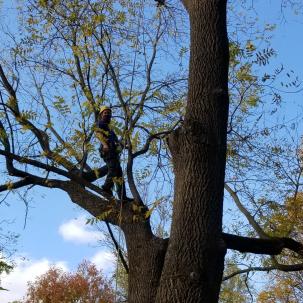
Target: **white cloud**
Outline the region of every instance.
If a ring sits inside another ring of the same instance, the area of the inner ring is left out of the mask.
[[[30,281],[35,281],[36,277],[41,275],[49,269],[51,265],[54,265],[61,268],[65,271],[67,271],[67,267],[65,262],[61,262],[51,263],[48,259],[44,258],[39,260],[32,260],[30,261],[23,258],[21,259],[15,260],[16,264],[13,271],[8,275],[4,274],[0,275],[1,282],[1,286],[9,290],[10,291],[0,291],[0,303],[7,303],[16,300],[20,300],[25,295],[27,287],[27,283]]]
[[[86,220],[85,216],[82,216],[77,219],[72,219],[66,222],[59,226],[59,233],[63,238],[64,240],[72,242],[76,244],[95,244],[100,240],[104,239],[104,235],[100,232],[98,231],[92,230],[92,227],[90,225],[86,224]]]
[[[116,256],[111,252],[106,250],[102,250],[98,252],[89,260],[92,262],[96,265],[99,270],[100,268],[105,275],[111,274],[115,269],[116,267]]]

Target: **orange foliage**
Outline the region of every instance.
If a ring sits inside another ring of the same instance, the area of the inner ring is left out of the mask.
[[[285,202],[285,207],[283,210],[279,210],[273,213],[269,220],[269,225],[275,226],[275,230],[272,236],[285,237],[291,236],[297,240],[301,241],[300,235],[302,234],[303,228],[303,193],[299,192],[295,198],[288,198]],[[271,234],[270,232],[267,233]]]
[[[33,283],[29,283],[25,303],[35,303],[39,302],[46,303],[88,303],[92,302],[97,303],[114,303],[114,292],[109,283],[103,276],[101,271],[98,270],[95,265],[87,261],[83,261],[78,267],[77,271],[74,273],[65,272],[61,269],[53,267],[44,274],[37,278]]]
[[[302,302],[303,296],[302,290],[300,286],[303,283],[298,283],[297,279],[293,277],[282,277],[277,280],[276,284],[270,287],[266,290],[260,293],[257,301],[259,303],[298,303]]]

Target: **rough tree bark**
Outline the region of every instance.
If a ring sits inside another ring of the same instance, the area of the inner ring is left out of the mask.
[[[303,245],[288,238],[277,238],[251,239],[222,233],[222,209],[226,152],[226,143],[228,108],[228,67],[229,59],[226,23],[226,0],[182,0],[189,16],[191,33],[188,96],[185,119],[182,126],[170,134],[168,142],[173,161],[175,178],[175,191],[171,235],[169,239],[159,239],[152,232],[149,220],[145,216],[147,209],[140,199],[131,203],[121,204],[114,199],[108,200],[102,197],[102,190],[92,182],[106,174],[106,166],[96,171],[83,171],[62,157],[59,157],[51,150],[47,133],[34,125],[21,114],[18,107],[18,97],[0,64],[0,80],[11,102],[6,105],[19,124],[30,130],[37,139],[46,158],[59,164],[61,168],[37,160],[14,154],[5,126],[0,120],[1,144],[0,155],[5,157],[8,174],[19,179],[13,183],[0,185],[0,192],[19,188],[33,184],[50,188],[57,188],[66,192],[72,201],[97,218],[107,213],[105,220],[120,227],[125,235],[128,254],[129,282],[129,290],[128,303],[177,303],[194,302],[217,303],[224,266],[224,258],[227,248],[253,253],[275,255],[287,248],[303,256]],[[65,179],[50,179],[29,173],[14,166],[14,162],[25,164],[59,175]],[[293,270],[303,269],[303,264],[298,264]],[[290,269],[279,265],[281,270]]]
[[[217,302],[221,283],[226,249],[222,236],[222,208],[226,151],[226,135],[228,111],[228,43],[226,25],[226,0],[192,0],[183,2],[189,14],[191,29],[191,48],[188,101],[186,114],[183,126],[170,136],[169,145],[173,159],[175,179],[175,194],[171,236],[169,241],[156,238],[152,233],[148,222],[133,224],[122,223],[122,228],[126,237],[129,260],[129,296],[128,301],[132,303],[167,302]]]
[[[183,127],[177,130],[169,139],[169,144],[173,159],[175,179],[175,193],[172,228],[156,302],[217,302],[222,277],[224,258],[226,249],[222,237],[222,209],[226,150],[226,132],[228,112],[228,43],[226,27],[226,1],[210,0],[183,1],[190,17],[191,34],[189,88],[186,114]]]
[[[150,230],[149,223],[133,224],[121,226],[126,236],[129,260],[129,303],[150,302],[217,302],[222,278],[224,259],[226,249],[222,236],[222,208],[226,151],[226,135],[228,111],[228,64],[229,60],[226,24],[226,0],[193,0],[183,2],[189,14],[191,29],[191,48],[188,101],[186,114],[183,126],[171,135],[169,139],[169,145],[173,159],[175,179],[175,194],[171,236],[169,240],[162,240],[153,236]],[[167,241],[168,247],[166,252]]]

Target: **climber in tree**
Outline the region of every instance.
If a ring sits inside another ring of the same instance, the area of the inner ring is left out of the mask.
[[[119,199],[126,201],[130,201],[133,199],[127,198],[126,193],[125,186],[123,178],[122,169],[120,163],[120,159],[119,155],[122,149],[119,141],[115,133],[111,128],[110,125],[112,114],[112,112],[110,108],[106,106],[101,106],[99,116],[98,126],[96,130],[96,136],[101,142],[100,150],[100,154],[102,158],[107,165],[108,171],[104,185],[102,186],[102,190],[107,194],[113,197],[113,192],[112,192],[114,184],[116,185],[117,192]]]

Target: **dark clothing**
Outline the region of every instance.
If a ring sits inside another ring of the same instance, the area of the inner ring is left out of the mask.
[[[111,193],[115,183],[116,184],[118,197],[119,198],[126,199],[125,189],[125,185],[123,179],[123,175],[119,157],[119,142],[117,137],[114,131],[109,128],[108,123],[104,123],[103,121],[99,121],[98,126],[99,130],[99,134],[101,137],[100,155],[106,164],[108,169],[108,171],[104,185],[102,186],[105,192]],[[108,145],[109,149],[106,153],[103,150],[103,146],[102,141]]]
[[[101,156],[104,160],[109,160],[113,158],[119,158],[119,152],[118,148],[119,144],[119,141],[114,131],[110,129],[108,123],[106,123],[101,120],[98,123],[98,127],[100,130],[99,132],[102,137],[101,142],[100,150]],[[109,147],[109,151],[105,153],[103,151],[103,146],[102,141],[107,143]]]
[[[108,170],[107,176],[103,186],[102,186],[105,191],[109,193],[111,193],[114,186],[114,184],[116,184],[118,197],[123,199],[125,196],[124,189],[125,187],[123,179],[123,175],[121,166],[118,158],[114,158],[110,159],[107,160],[103,158],[107,166]]]

